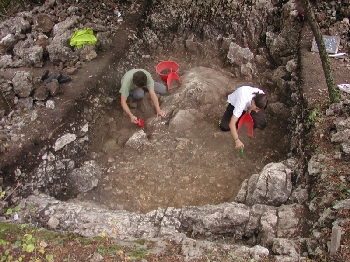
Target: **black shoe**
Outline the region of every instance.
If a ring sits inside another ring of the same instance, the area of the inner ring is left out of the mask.
[[[66,83],[70,81],[71,79],[71,77],[69,76],[63,76],[61,75],[59,79],[58,77],[58,82],[59,84],[64,83]]]
[[[62,76],[61,74],[57,73],[53,73],[44,80],[45,83],[49,83],[54,79],[55,79],[59,80]]]
[[[226,128],[220,125],[221,126],[219,126],[222,131],[226,132],[230,131],[230,128]]]
[[[43,81],[48,77],[49,71],[50,70],[45,70],[42,75],[41,78],[42,82]]]

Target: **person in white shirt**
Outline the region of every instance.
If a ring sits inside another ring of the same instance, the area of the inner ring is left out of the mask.
[[[244,145],[239,139],[237,130],[238,124],[240,119],[244,113],[249,113],[252,117],[254,124],[254,128],[264,129],[266,126],[266,121],[264,115],[262,111],[267,107],[268,100],[267,95],[262,89],[248,85],[241,85],[236,87],[235,91],[229,95],[227,101],[228,105],[219,125],[222,131],[230,131],[232,135],[235,142],[235,147],[238,149],[243,149]]]

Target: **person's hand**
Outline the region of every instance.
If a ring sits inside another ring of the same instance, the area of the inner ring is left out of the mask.
[[[244,149],[244,144],[238,139],[236,140],[235,141],[235,148],[241,150],[239,149]]]
[[[133,114],[130,118],[131,122],[135,124],[139,123],[138,122],[138,118],[135,116]]]
[[[160,116],[164,118],[165,116],[166,118],[166,114],[165,111],[164,111],[160,109],[157,113],[157,117]]]

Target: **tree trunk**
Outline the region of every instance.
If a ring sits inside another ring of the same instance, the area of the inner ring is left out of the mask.
[[[309,0],[300,0],[306,13],[306,17],[315,37],[315,40],[317,44],[322,64],[323,69],[325,76],[328,89],[328,92],[331,103],[339,102],[340,95],[338,91],[337,93],[336,86],[332,74],[332,70],[328,55],[319,26],[316,20],[314,13],[310,4]]]

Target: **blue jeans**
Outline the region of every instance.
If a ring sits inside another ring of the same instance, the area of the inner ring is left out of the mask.
[[[144,96],[144,92],[149,90],[147,88],[143,89],[137,88],[135,88],[130,91],[130,96],[136,100],[139,100],[143,98]],[[156,82],[154,82],[154,89],[156,94],[165,95],[167,92],[167,87],[163,84]]]

